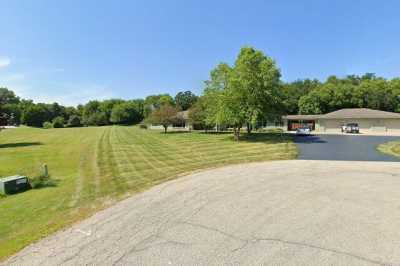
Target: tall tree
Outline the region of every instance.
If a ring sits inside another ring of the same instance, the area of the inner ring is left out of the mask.
[[[280,100],[280,71],[277,67],[275,61],[271,58],[263,54],[263,52],[250,47],[244,47],[241,50],[233,68],[233,75],[230,76],[230,89],[235,90],[235,98],[240,101],[241,112],[244,112],[246,119],[248,133],[250,133],[253,125],[260,118],[268,116],[270,114],[279,112]]]
[[[178,107],[182,110],[187,110],[196,102],[198,98],[195,94],[190,91],[186,91],[182,92],[179,92],[175,97],[175,102],[177,106]]]
[[[217,131],[220,124],[226,123],[219,114],[222,110],[222,95],[224,91],[228,89],[229,78],[233,69],[228,64],[224,63],[220,63],[215,69],[211,70],[210,75],[210,79],[205,82],[204,96],[202,98],[202,104],[203,104],[206,117],[205,122],[206,125],[215,125]]]
[[[235,139],[239,140],[240,130],[243,125],[247,124],[248,133],[252,131],[252,126],[257,120],[283,112],[283,108],[281,102],[282,96],[280,90],[280,71],[276,66],[275,61],[261,52],[250,47],[244,47],[241,50],[232,68],[225,64],[221,64],[211,71],[210,80],[206,81],[206,86],[204,94],[208,119],[217,123],[223,123],[233,127]]]

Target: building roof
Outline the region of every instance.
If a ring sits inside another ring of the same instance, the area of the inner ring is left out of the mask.
[[[350,108],[346,109],[343,109],[332,112],[324,115],[319,118],[324,119],[353,119],[357,118],[359,119],[363,118],[378,119],[388,119],[392,118],[397,119],[395,118],[400,119],[400,115],[399,113],[389,112],[364,108]]]
[[[6,182],[18,179],[26,178],[24,179],[28,178],[26,176],[22,176],[14,175],[16,176],[11,176],[0,178],[0,182]]]
[[[283,119],[294,120],[306,120],[329,119],[385,119],[400,119],[400,113],[389,112],[364,108],[345,108],[347,109],[342,109],[332,112],[326,114],[314,115],[288,115],[283,117]]]

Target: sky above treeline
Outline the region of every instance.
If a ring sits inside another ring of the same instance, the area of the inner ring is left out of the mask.
[[[59,102],[66,105],[75,105],[92,99],[121,98],[127,99],[142,98],[150,94],[169,93],[174,96],[178,91],[191,90],[199,95],[211,69],[221,62],[233,63],[241,47],[253,46],[276,60],[285,81],[308,78],[324,79],[333,74],[341,76],[371,72],[389,79],[400,75],[400,55],[399,51],[400,1],[308,1],[237,1],[233,0],[207,1],[172,0],[168,1],[134,1],[65,0],[55,1],[5,0],[0,2],[0,86],[5,86],[15,91],[19,96],[41,102]]]

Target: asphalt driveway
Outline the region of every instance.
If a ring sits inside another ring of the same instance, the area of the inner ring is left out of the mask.
[[[213,265],[400,265],[400,192],[400,164],[391,162],[308,161],[292,160],[238,165],[209,170],[190,175],[155,187],[145,192],[125,200],[64,231],[60,232],[28,247],[8,260],[5,265]]]
[[[380,153],[375,149],[378,145],[386,142],[400,139],[400,137],[382,136],[345,135],[313,135],[311,136],[295,136],[295,142],[299,149],[299,154],[298,159],[309,160],[334,160],[357,161],[382,161],[395,162],[400,161],[398,158]]]

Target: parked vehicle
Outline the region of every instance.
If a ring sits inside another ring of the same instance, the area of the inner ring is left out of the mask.
[[[305,126],[303,127],[301,127],[297,128],[296,133],[296,135],[304,136],[306,135],[310,135],[311,133],[311,129],[309,127]]]
[[[347,133],[359,133],[359,127],[357,123],[350,123],[346,124],[346,128],[345,131]]]

